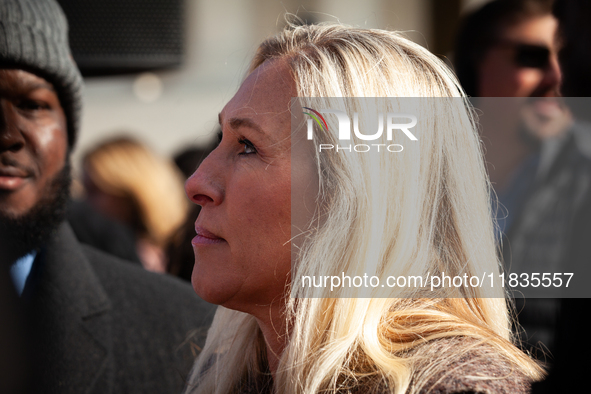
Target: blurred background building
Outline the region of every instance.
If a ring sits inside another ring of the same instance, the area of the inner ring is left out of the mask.
[[[281,30],[285,24],[285,13],[296,14],[308,23],[330,21],[370,28],[383,28],[406,31],[407,37],[442,56],[450,56],[457,23],[461,12],[480,5],[484,0],[369,0],[365,1],[341,0],[117,0],[59,0],[71,23],[71,39],[75,57],[85,74],[84,110],[80,137],[73,161],[78,170],[82,154],[96,144],[125,130],[132,137],[138,138],[161,155],[170,156],[189,145],[203,146],[209,142],[217,124],[217,114],[234,94],[243,77],[256,47],[264,38]],[[122,51],[128,51],[127,63],[121,59]],[[149,55],[151,44],[157,53]]]

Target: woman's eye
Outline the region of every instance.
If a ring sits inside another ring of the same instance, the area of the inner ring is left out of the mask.
[[[248,140],[244,139],[242,139],[238,142],[241,144],[242,144],[244,149],[240,154],[250,154],[257,153],[256,149],[252,143]]]

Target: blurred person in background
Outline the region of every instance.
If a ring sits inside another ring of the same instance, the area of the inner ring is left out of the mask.
[[[454,55],[454,67],[464,89],[469,96],[476,97],[544,97],[557,95],[560,81],[560,73],[554,41],[557,22],[552,13],[552,0],[492,0],[463,18],[459,28]]]
[[[218,134],[222,132],[218,130],[214,133],[216,139],[215,143],[210,143],[203,147],[190,147],[180,151],[173,156],[173,161],[178,168],[182,173],[185,180],[192,175],[201,163],[215,147],[217,144]]]
[[[490,177],[502,203],[511,208],[519,204],[520,196],[515,196],[512,189],[520,171],[532,167],[530,160],[539,147],[541,141],[564,133],[570,125],[570,117],[561,101],[557,100],[560,77],[554,40],[557,23],[551,12],[551,0],[493,0],[465,17],[459,26],[454,57],[455,70],[466,93],[475,98],[473,102],[483,113],[480,120],[483,124],[484,138],[487,145],[486,155]],[[513,211],[519,209],[510,209],[506,228],[514,217]],[[477,99],[490,97],[509,98],[496,100]]]
[[[455,58],[455,68],[461,83],[468,94],[474,96],[473,102],[482,112],[481,121],[490,177],[501,205],[497,212],[504,264],[509,272],[538,273],[568,272],[566,263],[569,259],[569,241],[573,231],[573,216],[584,200],[589,198],[587,184],[589,156],[579,143],[587,139],[585,128],[573,122],[571,111],[560,96],[559,89],[562,75],[558,65],[557,20],[552,14],[552,2],[544,0],[493,0],[464,18],[459,30]],[[537,348],[555,350],[555,334],[560,305],[557,299],[543,298],[539,299],[516,300],[516,307],[523,330],[518,329],[524,341],[524,347],[533,351],[540,357],[545,357]]]
[[[166,255],[166,250],[174,234],[184,222],[189,210],[189,204],[184,193],[182,176],[172,162],[158,156],[138,141],[124,137],[118,137],[105,142],[90,150],[83,158],[83,182],[86,194],[86,200],[96,209],[109,217],[122,223],[132,229],[135,235],[137,253],[144,268],[157,272],[166,272],[168,263]]]
[[[82,79],[70,53],[67,21],[59,5],[54,0],[2,0],[0,4],[0,263],[1,274],[0,314],[14,320],[7,324],[2,320],[3,334],[1,366],[9,368],[13,381],[3,381],[0,387],[10,393],[13,389],[33,393],[171,393],[180,391],[194,355],[187,346],[181,347],[189,333],[210,324],[210,306],[194,294],[191,288],[176,278],[152,273],[80,243],[64,218],[70,190],[70,155],[76,142],[81,105]],[[13,344],[5,348],[4,341]]]
[[[591,120],[591,42],[591,3],[587,0],[556,0],[554,7],[554,14],[559,21],[558,38],[562,45],[559,55],[559,61],[563,77],[561,91],[573,113],[577,123],[585,126],[579,128],[579,132],[573,136],[570,145],[571,155],[579,158],[578,167],[587,174],[579,179],[587,190],[581,203],[577,204],[573,219],[565,271],[576,272],[585,285],[591,276],[591,199],[588,185],[591,180],[591,166],[581,157],[591,157],[591,129],[588,124]],[[588,312],[591,308],[591,300],[587,298],[561,299],[560,314],[557,330],[555,360],[548,379],[535,385],[533,389],[533,393],[587,392],[589,384],[587,375],[591,364],[586,358],[586,354],[591,354],[591,344],[586,338],[588,334]]]

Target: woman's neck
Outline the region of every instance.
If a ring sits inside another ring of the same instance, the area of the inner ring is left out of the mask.
[[[281,308],[277,305],[272,305],[263,316],[255,316],[257,322],[265,340],[268,364],[269,368],[274,380],[281,356],[287,344],[287,336],[288,338],[284,314],[284,308]]]

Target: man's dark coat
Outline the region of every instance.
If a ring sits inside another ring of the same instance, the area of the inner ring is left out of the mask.
[[[203,344],[203,339],[214,313],[214,307],[198,298],[190,286],[173,277],[155,274],[79,243],[67,224],[63,223],[54,236],[39,254],[22,298],[30,313],[32,363],[35,369],[34,392],[63,393],[180,393],[196,349]],[[191,342],[185,340],[196,330],[196,335]]]

